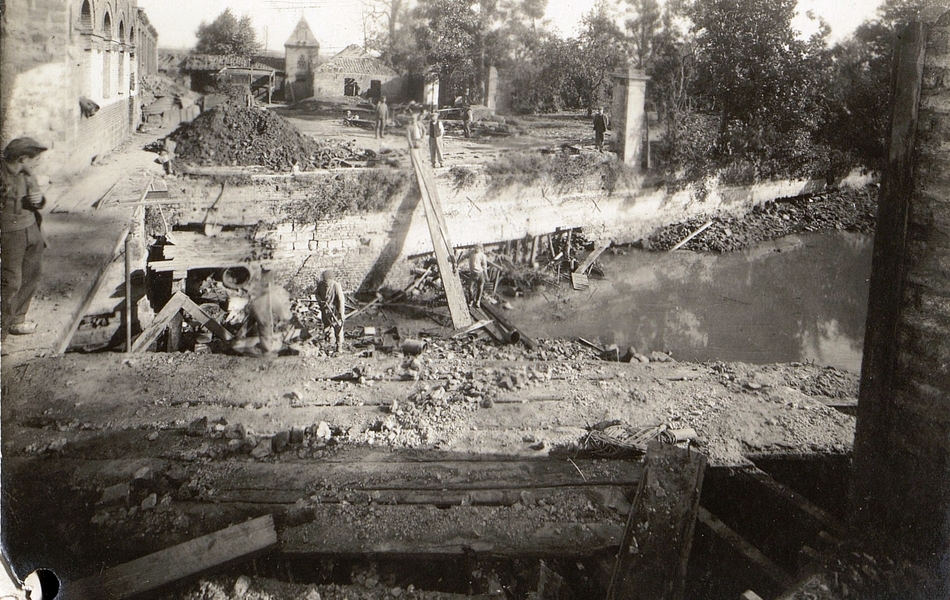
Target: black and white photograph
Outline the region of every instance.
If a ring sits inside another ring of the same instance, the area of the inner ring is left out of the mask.
[[[950,0],[0,0],[0,548],[0,600],[950,600]]]

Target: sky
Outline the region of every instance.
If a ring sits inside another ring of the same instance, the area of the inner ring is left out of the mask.
[[[289,37],[301,16],[305,16],[319,42],[324,53],[332,53],[354,43],[361,44],[364,38],[361,0],[138,0],[138,5],[146,11],[149,19],[159,33],[159,45],[164,48],[190,48],[196,43],[195,32],[202,21],[211,22],[228,6],[238,16],[249,15],[257,30],[259,42],[265,43],[268,49],[282,52],[284,43]],[[873,16],[881,0],[799,0],[799,16],[795,23],[800,29],[809,30],[805,11],[812,10],[830,24],[832,41],[845,37],[866,19]],[[548,0],[547,17],[555,29],[565,36],[574,36],[577,32],[577,25],[583,14],[592,8],[597,0]],[[623,0],[607,0],[623,6]]]

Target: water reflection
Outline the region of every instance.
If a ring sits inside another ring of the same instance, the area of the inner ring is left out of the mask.
[[[721,255],[688,253],[651,253],[633,250],[624,255],[604,255],[601,260],[608,280],[592,280],[590,289],[579,293],[565,285],[513,302],[512,319],[531,335],[539,337],[584,337],[606,344],[633,345],[640,351],[668,350],[678,359],[694,361],[718,360],[763,363],[809,360],[858,373],[860,369],[871,263],[872,237],[860,234],[837,232],[788,237],[760,245],[752,250]]]

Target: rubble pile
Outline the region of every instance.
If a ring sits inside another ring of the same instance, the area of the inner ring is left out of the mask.
[[[725,252],[746,249],[759,242],[775,239],[791,234],[827,230],[841,230],[869,234],[874,232],[877,204],[877,186],[869,186],[862,189],[847,189],[825,194],[772,201],[757,207],[744,216],[720,215],[712,218],[698,217],[657,230],[643,243],[646,249],[659,251],[668,250],[709,221],[713,224],[681,247],[688,250],[707,252]]]
[[[319,142],[301,133],[282,117],[270,111],[257,108],[246,108],[225,104],[204,112],[190,123],[183,124],[171,137],[177,142],[176,153],[179,160],[197,165],[250,166],[260,165],[278,171],[292,171],[295,165],[301,170],[328,168],[345,159],[364,160],[370,158],[369,151],[360,148],[351,142]]]

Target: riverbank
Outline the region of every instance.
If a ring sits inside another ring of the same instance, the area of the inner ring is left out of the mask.
[[[755,207],[743,216],[718,214],[711,216],[699,216],[655,230],[640,244],[646,249],[660,251],[669,250],[698,230],[703,230],[683,245],[682,249],[700,252],[727,252],[749,248],[762,241],[775,239],[797,233],[833,230],[874,234],[879,185],[873,184],[860,188],[850,188],[817,194],[777,199]]]

